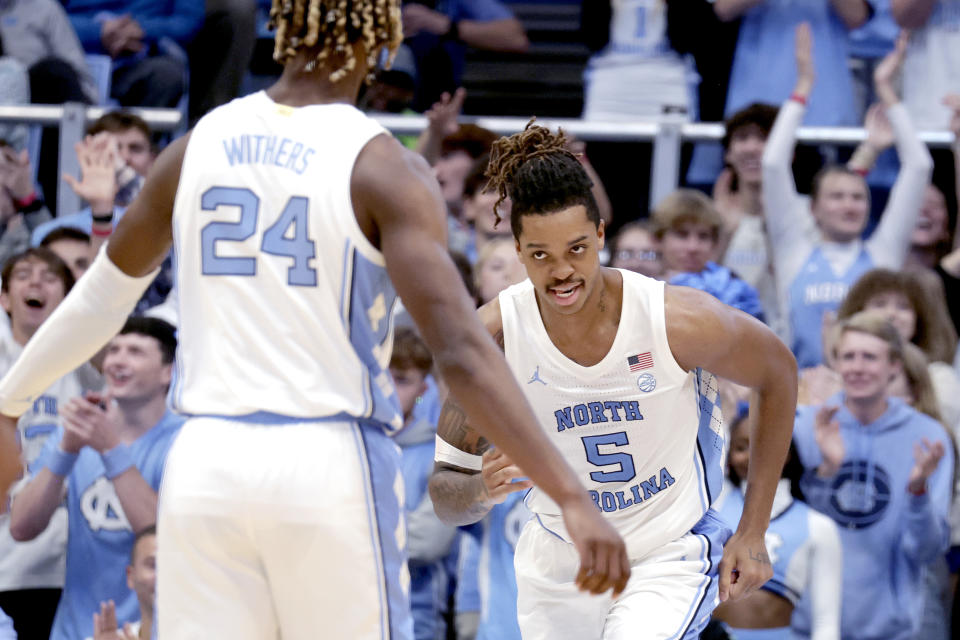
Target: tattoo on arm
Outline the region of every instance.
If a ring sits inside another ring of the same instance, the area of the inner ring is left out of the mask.
[[[466,525],[480,520],[489,510],[491,505],[487,503],[488,497],[480,472],[465,469],[442,462],[436,462],[433,474],[429,482],[430,493],[437,516],[444,522],[451,525]],[[438,436],[453,446],[471,454],[482,455],[490,446],[489,442],[468,425],[465,413],[452,399],[448,398],[445,403],[438,422]]]
[[[768,554],[764,551],[754,552],[754,550],[748,547],[748,554],[750,559],[759,562],[760,564],[769,565],[771,564]]]
[[[438,421],[437,434],[449,444],[466,452],[477,455],[481,455],[490,448],[490,443],[468,424],[466,415],[462,408],[451,398],[446,399]]]
[[[489,497],[484,486],[480,472],[468,472],[460,468],[437,461],[428,485],[435,512],[440,520],[452,526],[461,526],[477,522],[487,514],[493,505],[487,502]]]
[[[444,523],[460,526],[477,522],[488,513],[492,505],[487,502],[489,496],[479,472],[465,469],[441,462],[436,462],[429,484],[430,495],[437,515]],[[438,421],[437,435],[451,445],[467,453],[482,455],[490,448],[490,442],[469,426],[465,411],[449,396],[445,402]],[[504,349],[504,337],[502,327],[493,337],[499,348]]]

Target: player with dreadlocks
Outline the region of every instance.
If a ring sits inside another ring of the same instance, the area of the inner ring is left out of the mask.
[[[771,505],[790,439],[796,402],[796,363],[786,346],[763,324],[695,289],[671,286],[630,271],[600,267],[599,256],[606,237],[589,180],[562,135],[531,124],[524,131],[494,144],[487,175],[501,196],[512,199],[511,229],[529,280],[509,288],[480,310],[480,318],[502,347],[515,378],[521,381],[540,425],[580,477],[597,507],[625,539],[633,573],[623,593],[586,598],[565,578],[578,558],[558,506],[536,486],[525,498],[535,516],[525,526],[516,547],[519,624],[524,640],[563,638],[593,640],[698,638],[718,600],[737,598],[762,585],[772,574],[764,543]],[[429,485],[437,514],[446,522],[461,525],[476,521],[511,492],[528,488],[521,469],[501,447],[494,449],[467,425],[455,399],[445,403],[438,425],[437,464]],[[755,389],[755,427],[746,505],[737,532],[732,535],[709,507],[721,489],[723,436],[715,374]]]
[[[167,459],[158,517],[158,630],[163,640],[183,640],[214,636],[233,639],[411,638],[398,451],[389,436],[403,425],[388,369],[392,340],[392,310],[398,294],[417,323],[452,393],[481,431],[515,459],[561,507],[582,562],[567,578],[594,593],[622,589],[630,574],[623,541],[597,510],[563,457],[538,428],[531,410],[498,349],[482,326],[447,250],[444,201],[426,163],[353,106],[360,87],[384,48],[392,51],[401,39],[399,0],[294,0],[274,3],[270,17],[277,28],[277,57],[284,62],[283,74],[274,86],[211,111],[189,134],[165,149],[107,246],[0,385],[0,413],[16,417],[55,379],[87,359],[118,330],[172,245],[176,247],[181,316],[176,380],[170,394],[176,411],[189,416]],[[121,474],[131,454],[123,448],[103,453],[108,467]],[[76,456],[59,451],[46,462],[54,474],[66,473]]]

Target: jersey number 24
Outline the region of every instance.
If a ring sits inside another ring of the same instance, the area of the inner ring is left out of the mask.
[[[236,222],[219,221],[207,223],[201,230],[202,274],[210,275],[256,276],[258,257],[226,256],[217,254],[218,242],[243,242],[256,233],[261,199],[249,189],[234,187],[211,187],[204,192],[201,198],[201,208],[205,211],[213,211],[221,207],[235,207],[240,209],[240,218]],[[288,269],[288,284],[295,286],[317,286],[317,272],[309,263],[316,255],[316,245],[309,235],[308,198],[300,196],[292,196],[287,202],[277,220],[264,231],[260,247],[262,253],[293,258],[293,263]]]

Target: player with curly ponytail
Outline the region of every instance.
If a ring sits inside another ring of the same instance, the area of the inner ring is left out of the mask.
[[[454,525],[475,521],[511,492],[530,489],[523,501],[536,515],[524,528],[516,545],[517,618],[523,639],[698,638],[717,601],[745,596],[773,575],[763,541],[772,502],[791,435],[796,404],[796,364],[789,350],[767,327],[698,290],[668,285],[633,272],[599,266],[606,234],[586,171],[568,147],[566,137],[531,122],[522,132],[495,142],[486,174],[500,198],[512,200],[511,229],[529,280],[509,287],[479,310],[489,332],[500,341],[515,379],[520,381],[542,427],[578,474],[596,507],[625,538],[633,572],[624,592],[613,598],[589,598],[574,589],[570,579],[577,561],[560,510],[535,487],[529,489],[523,464],[494,449],[468,427],[453,399],[447,400],[438,423],[437,467],[429,486],[438,517]],[[747,505],[734,536],[709,506],[719,492],[723,474],[723,435],[714,374],[751,388],[757,395],[754,449],[763,455],[751,461]]]

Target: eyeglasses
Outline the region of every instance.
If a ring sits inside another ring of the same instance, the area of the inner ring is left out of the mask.
[[[637,260],[650,261],[656,261],[660,259],[660,253],[655,250],[637,250],[623,249],[615,252],[614,256],[616,260],[623,261]]]

